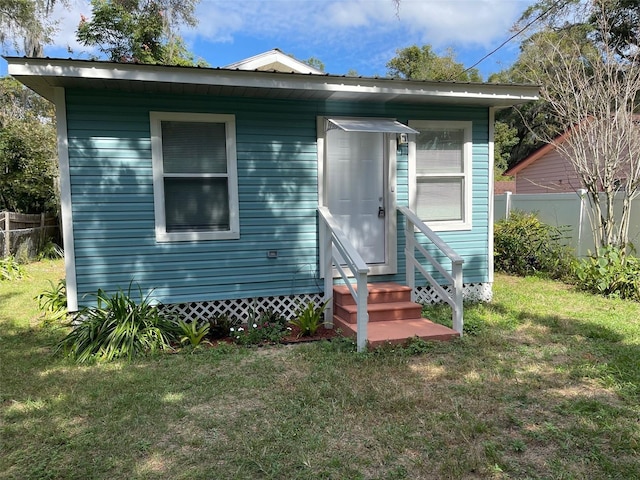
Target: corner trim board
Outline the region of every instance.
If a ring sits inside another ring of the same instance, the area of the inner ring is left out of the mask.
[[[69,159],[66,97],[64,88],[56,87],[54,91],[57,127],[58,156],[59,160],[61,213],[65,266],[67,301],[68,312],[74,312],[78,310],[78,302],[76,272],[75,251],[71,192],[70,164]]]
[[[489,206],[488,231],[488,250],[487,254],[488,260],[488,281],[491,285],[494,280],[494,229],[495,207],[494,203],[495,155],[495,146],[494,142],[495,132],[495,107],[490,107],[488,112],[489,156],[488,194]]]

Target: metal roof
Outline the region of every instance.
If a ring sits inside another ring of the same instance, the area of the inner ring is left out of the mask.
[[[539,87],[534,85],[444,82],[420,81],[374,77],[358,77],[242,70],[234,69],[152,65],[84,60],[45,58],[5,57],[8,63],[8,73],[45,98],[53,100],[55,89],[59,87],[110,90],[139,93],[157,93],[247,97],[296,100],[355,101],[386,103],[430,104],[435,103],[460,105],[506,107],[538,99]]]

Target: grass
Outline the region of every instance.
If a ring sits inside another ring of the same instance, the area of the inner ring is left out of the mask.
[[[571,479],[640,478],[640,304],[594,297],[553,281],[497,276],[492,304],[466,307],[465,318],[471,332],[459,342],[413,344],[419,355],[409,356],[406,350],[392,347],[357,355],[349,341],[257,349],[233,346],[195,351],[192,355],[160,355],[130,362],[78,366],[51,355],[52,347],[65,333],[52,327],[41,327],[33,297],[63,274],[60,261],[29,264],[28,278],[0,285],[0,479],[24,478],[243,479],[305,479],[558,478]],[[432,308],[429,315],[445,320],[449,314],[444,308]]]

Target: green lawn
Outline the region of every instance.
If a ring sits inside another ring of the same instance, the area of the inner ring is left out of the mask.
[[[233,346],[101,365],[77,366],[50,354],[63,330],[42,326],[32,297],[63,274],[61,261],[29,264],[29,278],[0,284],[0,479],[50,478],[73,479],[137,478],[164,479],[291,479],[548,478],[559,479],[640,478],[640,304],[591,296],[556,282],[497,276],[492,305],[468,306],[464,315],[473,334],[452,343],[416,344],[417,355],[392,347],[368,354],[356,354],[348,341],[294,346],[246,349]],[[443,309],[431,309],[430,315],[447,317]]]

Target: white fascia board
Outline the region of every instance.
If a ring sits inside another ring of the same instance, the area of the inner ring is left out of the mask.
[[[427,98],[435,100],[459,99],[477,101],[498,105],[518,104],[539,99],[537,86],[485,84],[467,84],[397,80],[382,78],[368,78],[286,73],[259,72],[236,70],[210,69],[105,63],[67,60],[8,58],[8,73],[29,85],[28,77],[45,77],[49,82],[49,87],[64,86],[67,79],[115,81],[148,82],[272,89],[294,90],[327,93],[327,98],[348,99],[351,95],[372,100],[383,96],[385,101],[394,100]],[[48,89],[41,86],[41,94],[48,98]]]

